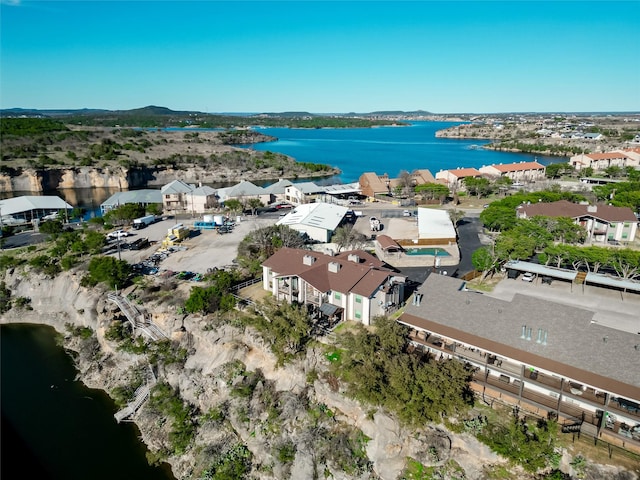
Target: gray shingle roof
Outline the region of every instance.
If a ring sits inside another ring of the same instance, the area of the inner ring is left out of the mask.
[[[423,318],[425,324],[453,335],[461,341],[469,342],[498,354],[559,373],[593,386],[603,385],[602,390],[616,391],[640,400],[640,339],[639,335],[602,326],[592,322],[594,312],[518,294],[510,302],[465,290],[465,281],[440,275],[431,275],[418,290],[423,296],[420,306],[408,305],[400,321],[407,324],[420,325]],[[538,329],[547,332],[546,345],[536,342]],[[531,340],[521,339],[522,329],[525,325],[533,331]]]

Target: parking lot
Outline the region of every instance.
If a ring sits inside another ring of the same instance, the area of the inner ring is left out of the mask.
[[[236,257],[238,244],[251,230],[274,224],[278,216],[270,215],[254,217],[250,216],[242,217],[240,222],[236,222],[232,231],[225,234],[220,234],[214,230],[195,230],[191,236],[161,256],[165,257],[158,263],[159,270],[186,271],[204,274],[210,269],[221,268],[231,265]],[[197,219],[165,219],[138,230],[128,230],[132,234],[123,240],[129,244],[140,238],[147,238],[150,243],[150,247],[140,250],[132,250],[122,247],[118,253],[117,243],[113,242],[109,254],[120,258],[132,264],[140,263],[162,249],[162,241],[166,236],[169,229],[178,223],[182,223],[186,226],[192,226]]]
[[[516,293],[532,296],[559,303],[585,309],[595,313],[593,320],[603,325],[633,333],[640,333],[640,294],[629,292],[625,293],[616,290],[589,285],[580,285],[555,279],[549,284],[543,284],[540,278],[535,278],[532,282],[522,281],[520,277],[516,279],[506,278],[500,281],[488,295],[505,300],[510,301]]]

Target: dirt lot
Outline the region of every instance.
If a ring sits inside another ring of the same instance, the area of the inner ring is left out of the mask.
[[[160,269],[179,271],[189,271],[199,273],[206,273],[209,268],[220,268],[232,264],[232,260],[236,258],[238,244],[251,230],[274,224],[279,217],[275,216],[254,217],[249,216],[242,219],[229,234],[220,234],[212,230],[205,230],[199,234],[195,233],[191,238],[187,239],[181,244],[186,250],[173,252],[159,265]],[[192,226],[196,219],[182,220],[168,219],[156,223],[140,230],[129,230],[133,234],[125,239],[129,243],[139,238],[147,238],[152,244],[149,248],[137,251],[125,249],[120,250],[121,259],[133,264],[138,263],[149,257],[156,252],[162,250],[161,241],[166,237],[167,231],[177,223],[182,223],[187,226]],[[110,254],[117,257],[117,250]]]

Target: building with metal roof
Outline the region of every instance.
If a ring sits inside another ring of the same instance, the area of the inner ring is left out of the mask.
[[[299,205],[276,223],[276,225],[285,225],[307,235],[314,240],[323,243],[329,242],[334,232],[343,220],[349,208],[340,205],[318,202]]]
[[[141,189],[121,192],[117,192],[112,195],[100,205],[101,212],[103,214],[118,206],[131,203],[146,206],[150,204],[162,204],[163,200],[161,190],[155,189]]]
[[[240,200],[253,198],[257,198],[264,204],[268,204],[270,201],[271,195],[265,188],[257,186],[251,182],[243,180],[239,183],[230,187],[221,188],[217,190],[218,200],[222,203],[230,199],[235,199]]]
[[[75,208],[66,202],[61,198],[57,196],[21,196],[0,200],[0,225],[28,223],[35,219],[40,219],[48,215],[56,214],[60,211],[69,210]]]

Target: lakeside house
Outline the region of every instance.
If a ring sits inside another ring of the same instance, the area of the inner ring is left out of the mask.
[[[413,346],[438,358],[448,358],[470,363],[475,368],[473,388],[479,394],[491,396],[509,404],[523,407],[544,417],[553,416],[588,426],[592,436],[612,435],[610,441],[624,445],[620,439],[634,439],[636,449],[640,451],[640,431],[632,427],[640,423],[640,347],[636,333],[603,326],[594,321],[594,312],[519,294],[508,302],[467,289],[464,280],[432,274],[416,291],[398,321],[410,328],[410,340]]]
[[[138,204],[146,207],[151,204],[163,205],[163,196],[161,190],[157,189],[141,189],[121,192],[117,192],[112,195],[100,205],[101,214],[103,215],[112,209],[124,204]]]
[[[509,178],[514,182],[530,183],[539,180],[545,179],[545,166],[537,162],[526,162],[522,162],[507,164],[497,164],[484,166],[479,169],[480,173],[495,179],[505,177]]]
[[[383,262],[363,251],[350,251],[334,256],[312,251],[285,247],[280,249],[263,263],[263,288],[271,292],[278,301],[294,302],[306,305],[314,318],[323,318],[331,327],[341,320],[353,320],[369,326],[375,316],[388,314],[400,305],[404,298],[404,286],[406,278],[384,267]]]
[[[163,207],[165,211],[188,211],[188,194],[192,192],[196,187],[192,184],[189,184],[177,179],[161,187],[162,201]]]
[[[217,190],[218,201],[224,204],[224,202],[230,199],[235,199],[242,202],[253,198],[257,199],[265,205],[271,202],[271,194],[262,187],[257,186],[251,182],[243,180],[239,183],[230,187],[221,188]]]
[[[455,191],[460,190],[464,190],[464,179],[471,177],[476,178],[482,176],[481,172],[474,168],[457,168],[459,169],[442,170],[436,174],[435,179],[440,181],[447,185],[449,189]]]
[[[612,241],[629,242],[635,240],[638,224],[638,220],[631,208],[599,204],[599,205],[578,204],[563,200],[545,203],[522,204],[516,208],[516,217],[526,219],[534,216],[565,217],[573,219],[575,223],[585,228],[588,242],[606,243]]]
[[[623,151],[616,151],[601,153],[594,153],[575,155],[570,158],[570,165],[579,171],[586,168],[591,168],[596,171],[601,171],[611,167],[615,167],[624,168],[628,166],[633,167],[637,167],[640,163],[640,155],[636,156],[632,149],[630,153]]]
[[[315,202],[324,191],[324,187],[321,187],[312,182],[304,182],[300,183],[293,183],[290,185],[285,187],[284,200],[294,205],[300,205]]]
[[[263,188],[265,191],[270,194],[269,204],[276,202],[280,202],[285,201],[285,188],[294,184],[290,181],[285,179],[280,179],[275,183]]]
[[[395,188],[402,184],[401,178],[390,178],[387,173],[379,175],[374,172],[364,172],[359,179],[359,186],[361,194],[371,199],[375,199],[376,195],[388,195],[392,193]],[[414,186],[430,183],[434,183],[437,181],[428,169],[417,169],[410,173],[412,186]]]

